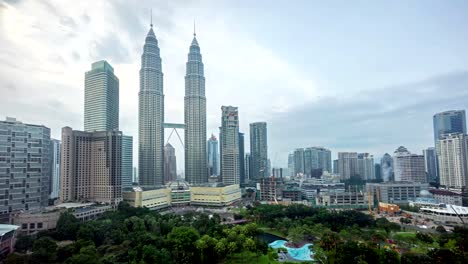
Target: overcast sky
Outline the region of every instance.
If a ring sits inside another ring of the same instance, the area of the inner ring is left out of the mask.
[[[379,159],[385,152],[392,153],[400,145],[406,146],[411,152],[420,153],[422,149],[433,145],[432,115],[439,111],[468,108],[468,1],[346,1],[120,1],[84,0],[80,1],[0,0],[0,118],[7,116],[15,117],[24,122],[42,124],[51,128],[53,137],[60,138],[61,128],[67,125],[79,130],[83,129],[84,72],[90,70],[92,62],[104,59],[110,62],[120,80],[120,126],[124,134],[134,135],[134,163],[137,163],[138,98],[140,58],[144,41],[150,22],[150,8],[153,8],[153,23],[161,51],[164,76],[166,122],[182,123],[185,65],[193,31],[193,21],[196,20],[197,37],[205,63],[208,133],[219,134],[221,105],[239,106],[240,130],[246,133],[246,150],[249,150],[249,122],[266,121],[268,125],[269,156],[274,166],[286,166],[288,153],[297,147],[323,146],[331,149],[334,157],[338,151],[370,152]],[[175,136],[170,141],[177,150],[179,169],[183,167],[183,151]]]

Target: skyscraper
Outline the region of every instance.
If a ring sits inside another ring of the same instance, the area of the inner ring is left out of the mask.
[[[186,65],[185,87],[184,108],[185,132],[185,179],[191,184],[198,184],[208,182],[208,178],[206,144],[206,107],[205,86],[204,67],[199,45],[197,41],[195,31],[194,36],[191,44]]]
[[[240,168],[240,183],[243,184],[245,183],[245,162],[244,157],[245,159],[244,142],[244,133],[239,132],[239,156],[240,162],[239,160]]]
[[[215,135],[212,135],[209,139],[207,143],[208,166],[208,171],[210,176],[214,175],[218,176],[219,174],[219,151],[218,140]]]
[[[7,118],[6,121],[0,121],[0,218],[0,223],[9,223],[9,216],[11,212],[34,210],[48,205],[49,185],[50,170],[49,153],[50,129],[42,125],[28,124],[22,123],[13,118]]]
[[[457,188],[459,189],[466,188],[468,184],[468,135],[461,133],[456,133],[452,134],[445,134],[438,139],[437,146],[437,153],[440,176],[440,184],[450,188]]]
[[[119,127],[119,79],[114,74],[114,70],[107,61],[103,60],[92,64],[92,69],[85,73],[85,89],[84,112],[84,131],[108,131],[120,128]]]
[[[339,174],[339,172],[338,159],[334,159],[336,160],[333,160],[333,173],[335,174]]]
[[[460,133],[467,134],[466,125],[466,119],[465,110],[450,110],[452,111],[447,111],[435,114],[433,117],[434,135],[434,140],[436,144],[438,139],[438,138],[444,134],[455,133]]]
[[[164,167],[164,174],[165,172],[164,182],[165,184],[171,181],[175,181],[177,178],[177,165],[176,161],[175,148],[169,143],[168,142],[165,146],[165,151],[164,160],[165,158]]]
[[[358,166],[357,170],[358,170],[357,174],[359,175],[361,179],[366,180],[373,180],[375,176],[374,169],[375,169],[373,156],[368,153],[359,153],[358,156],[357,164]]]
[[[246,153],[245,156],[245,162],[244,166],[245,170],[245,180],[246,182],[250,180],[250,162],[251,158],[250,157],[250,153]]]
[[[122,153],[122,133],[116,130],[110,131],[88,132],[73,130],[69,126],[62,128],[61,178],[60,199],[63,202],[76,202],[89,201],[117,205],[122,199],[122,187],[121,183],[122,177],[121,171]]]
[[[437,177],[438,179],[438,172],[437,165],[436,152],[435,148],[431,147],[424,150],[423,149],[423,154],[425,161],[425,169],[428,181],[429,182],[438,182]]]
[[[382,179],[381,172],[381,165],[379,163],[375,163],[374,168],[375,177],[374,178],[379,181],[383,180]]]
[[[238,108],[231,106],[221,106],[222,114],[220,132],[220,145],[221,167],[221,174],[222,182],[226,184],[239,184],[240,180],[239,147],[239,129]]]
[[[123,135],[122,138],[122,161],[121,165],[122,183],[122,188],[131,187],[133,183],[133,136]]]
[[[392,156],[390,154],[386,153],[382,157],[380,165],[381,167],[381,175],[383,182],[393,181],[394,179],[393,160]]]
[[[140,185],[147,186],[161,185],[163,183],[164,171],[164,107],[163,76],[161,63],[160,50],[151,23],[151,27],[146,37],[141,58],[140,80],[139,103],[139,135],[138,142],[139,158],[138,163],[139,181]]]
[[[250,124],[250,144],[251,166],[251,179],[257,179],[264,178],[269,176],[268,165],[268,156],[267,133],[267,126],[266,122],[256,122]]]
[[[304,149],[303,148],[299,148],[295,150],[294,151],[294,171],[293,175],[296,176],[296,175],[301,173],[305,173],[304,153]]]
[[[308,148],[305,148],[304,153],[304,171],[307,176],[311,176],[312,171],[320,170],[325,171],[332,172],[331,151],[322,147],[312,147]]]
[[[286,176],[293,176],[294,172],[294,153],[289,153],[288,156],[288,167],[289,175]]]
[[[357,162],[358,156],[356,152],[339,152],[338,155],[338,172],[339,170],[340,179],[344,180],[348,179],[357,175]]]
[[[50,151],[49,149],[50,159],[49,158],[50,165],[49,190],[51,199],[54,199],[59,197],[60,184],[60,170],[61,148],[61,144],[60,140],[55,139],[51,139],[50,142]]]
[[[401,146],[394,152],[393,161],[395,182],[396,181],[417,182],[422,183],[426,183],[427,181],[426,175],[425,173],[424,156],[415,154],[411,154],[405,147]]]

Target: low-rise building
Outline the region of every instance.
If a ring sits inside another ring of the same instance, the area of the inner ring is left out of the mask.
[[[260,192],[260,200],[263,201],[276,201],[282,194],[282,188],[283,180],[280,178],[273,177],[269,177],[267,178],[262,178],[257,185],[257,188]]]
[[[462,194],[460,193],[455,192],[447,190],[439,189],[430,189],[429,191],[433,196],[439,203],[450,204],[455,205],[462,206]]]
[[[415,198],[420,197],[421,191],[425,190],[427,191],[430,185],[426,183],[400,182],[385,182],[383,183],[366,183],[366,192],[368,193],[371,200],[370,203],[374,205],[374,198],[377,198],[379,202],[401,204],[405,204],[412,200],[417,199]]]
[[[133,187],[124,189],[123,194],[123,201],[128,203],[131,207],[146,207],[152,210],[156,210],[165,208],[170,206],[171,202],[171,189],[166,187],[156,188]]]
[[[225,206],[230,205],[235,202],[241,199],[241,190],[239,184],[229,185],[224,184],[218,183],[220,184],[211,184],[195,186],[191,186],[191,200],[190,205],[218,206]]]
[[[367,205],[366,201],[365,201],[363,193],[359,192],[346,192],[342,193],[331,193],[320,195],[316,197],[316,206],[339,207],[344,207],[342,208],[350,207],[355,208],[362,207],[366,207]]]
[[[59,218],[62,212],[68,211],[72,213],[79,221],[88,221],[96,219],[107,211],[114,209],[111,205],[100,205],[93,203],[63,203],[55,206],[48,207],[40,211],[18,213],[12,216],[12,223],[20,227],[21,228],[17,230],[22,234],[30,235],[40,231],[55,229]]]
[[[5,224],[0,224],[0,259],[2,259],[8,255],[8,254],[13,252],[14,251],[14,247],[16,240],[17,230],[20,226]]]

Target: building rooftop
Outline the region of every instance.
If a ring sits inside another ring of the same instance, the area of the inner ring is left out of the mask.
[[[432,189],[430,190],[429,191],[429,192],[436,195],[440,195],[455,196],[461,196],[461,194],[451,191],[447,190],[437,189]]]
[[[19,226],[6,224],[0,224],[0,236],[2,236],[11,231],[16,230],[20,227]]]

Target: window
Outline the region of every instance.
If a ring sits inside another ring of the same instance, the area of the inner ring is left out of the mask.
[[[22,224],[22,229],[27,229],[27,224],[25,223]]]
[[[35,223],[30,223],[29,227],[30,225],[30,229],[34,229],[35,227]]]
[[[37,228],[39,229],[43,228],[43,223],[37,223]]]

